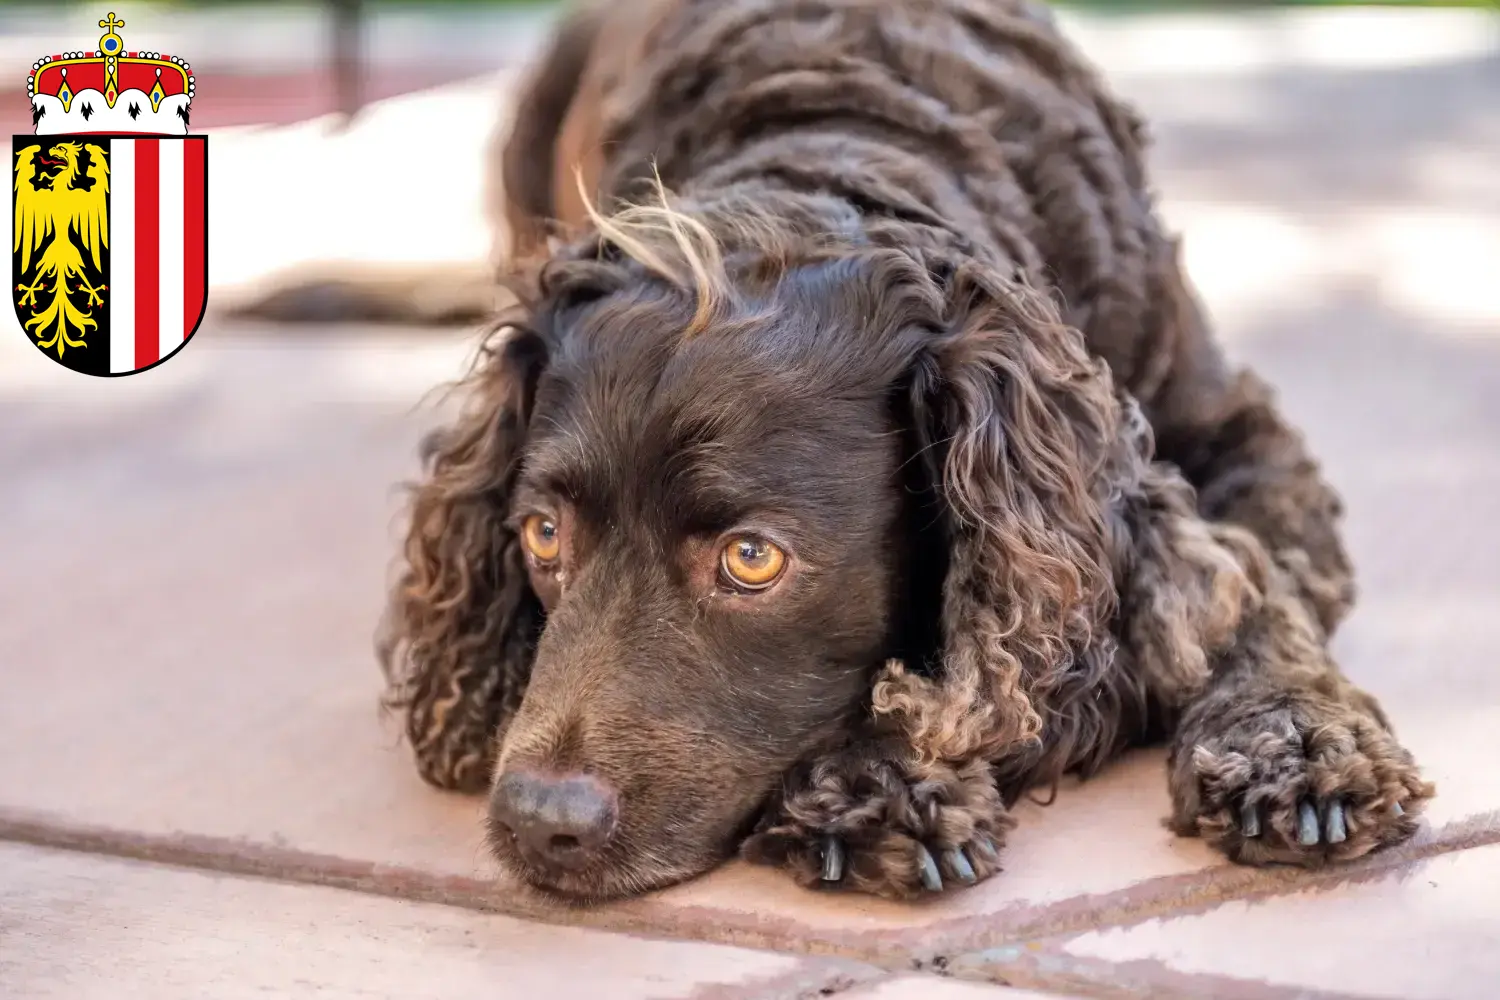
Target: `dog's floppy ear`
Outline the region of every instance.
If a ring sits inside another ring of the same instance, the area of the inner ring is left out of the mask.
[[[934,272],[944,291],[946,314],[918,354],[909,382],[909,409],[921,455],[937,488],[950,551],[942,598],[940,659],[929,677],[893,662],[876,682],[874,710],[898,722],[919,754],[929,760],[992,759],[1003,749],[1038,736],[1043,722],[1036,698],[1074,664],[1108,623],[1113,593],[1102,483],[1120,412],[1106,368],[1088,355],[1081,333],[1061,323],[1050,301],[982,264],[963,263]]]
[[[387,680],[386,705],[405,714],[405,729],[423,778],[440,787],[476,792],[488,786],[499,726],[519,708],[543,622],[542,606],[530,586],[517,538],[505,523],[538,378],[548,358],[543,338],[519,325],[503,325],[483,348],[471,376],[460,386],[467,406],[453,423],[429,435],[422,444],[424,476],[413,491],[401,570],[392,590],[376,648]]]

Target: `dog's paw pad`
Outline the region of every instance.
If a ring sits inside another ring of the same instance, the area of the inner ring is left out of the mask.
[[[1190,760],[1196,807],[1180,826],[1181,832],[1202,835],[1234,860],[1252,864],[1287,863],[1308,866],[1358,857],[1372,850],[1407,840],[1418,828],[1418,814],[1435,790],[1422,779],[1410,754],[1372,720],[1348,710],[1304,706],[1268,714],[1255,726],[1232,727],[1222,735],[1193,747]]]

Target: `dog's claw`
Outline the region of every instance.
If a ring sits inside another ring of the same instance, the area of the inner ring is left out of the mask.
[[[945,852],[945,857],[950,867],[961,881],[968,884],[973,884],[977,879],[971,861],[962,849],[953,849]]]
[[[925,888],[932,892],[941,892],[943,887],[942,879],[935,861],[932,855],[924,845],[917,843],[917,850],[921,881]]]
[[[1301,846],[1313,846],[1319,842],[1320,836],[1318,817],[1315,809],[1310,801],[1304,800],[1299,807],[1299,818],[1298,841]]]
[[[977,834],[974,839],[973,846],[984,860],[994,863],[998,861],[999,857],[998,852],[993,842],[987,835]]]
[[[1405,811],[1400,802],[1392,803],[1391,811],[1394,816],[1398,818],[1402,817],[1404,815]]]
[[[1242,807],[1240,823],[1242,835],[1249,840],[1260,836],[1261,830],[1261,824],[1258,809],[1253,805],[1247,803]]]
[[[843,844],[838,837],[830,835],[824,838],[823,855],[822,880],[826,882],[837,882],[841,880],[844,871],[845,855]]]
[[[1345,814],[1343,803],[1339,800],[1334,800],[1329,806],[1325,824],[1326,839],[1329,844],[1336,844],[1344,842],[1347,838],[1347,832]]]

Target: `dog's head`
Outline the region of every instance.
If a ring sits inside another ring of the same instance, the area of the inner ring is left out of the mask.
[[[731,851],[789,766],[875,722],[905,731],[915,754],[959,758],[1034,735],[1040,725],[1027,682],[1086,641],[1109,594],[1101,508],[1092,491],[1113,412],[1080,341],[1036,297],[981,267],[878,246],[815,246],[744,237],[732,252],[694,217],[666,209],[606,224],[595,248],[548,263],[523,310],[509,319],[469,383],[469,413],[432,442],[429,475],[416,491],[405,573],[393,603],[397,673],[419,762],[434,783],[471,787],[490,782],[492,847],[504,866],[532,886],[571,899],[596,899],[642,891],[705,871]],[[478,724],[501,729],[494,759],[472,746]],[[503,693],[526,682],[524,698],[512,717]]]

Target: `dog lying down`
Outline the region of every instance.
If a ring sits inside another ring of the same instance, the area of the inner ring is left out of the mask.
[[[783,869],[799,882],[909,898],[983,881],[1001,870],[1012,805],[1027,789],[1098,769],[1129,745],[1167,741],[1172,827],[1248,864],[1340,862],[1410,837],[1432,792],[1376,701],[1343,676],[1327,648],[1355,593],[1337,525],[1342,506],[1261,379],[1225,361],[1155,212],[1143,160],[1143,127],[1037,8],[1020,0],[663,0],[576,8],[530,75],[500,168],[513,251],[527,275],[461,392],[467,411],[428,440],[380,652],[421,775],[445,789],[488,790],[490,845],[505,870],[541,893],[580,903],[633,894],[693,877],[733,854]]]

